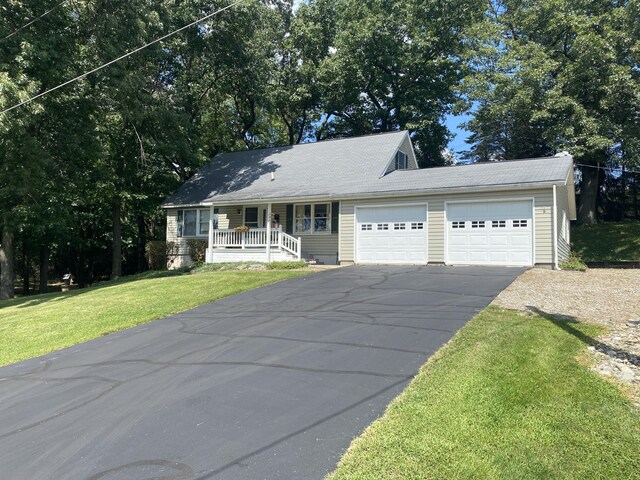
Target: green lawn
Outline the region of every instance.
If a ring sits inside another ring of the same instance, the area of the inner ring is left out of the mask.
[[[354,441],[329,480],[360,479],[510,479],[640,479],[640,413],[617,390],[575,359],[584,354],[587,343],[598,331],[595,327],[537,316],[531,318],[516,312],[490,307],[475,318],[423,367],[408,389],[392,403],[385,414]]]
[[[604,262],[612,262],[631,261],[640,262],[640,222],[626,222],[624,223],[604,223],[588,226],[574,227],[571,232],[572,250],[581,257],[583,261]]]
[[[175,275],[141,275],[132,280],[125,279],[115,282],[110,282],[88,289],[69,292],[26,297],[0,302],[0,366],[40,355],[98,337],[106,334],[148,322],[224,297],[292,277],[311,273],[307,271],[219,271],[206,273]]]

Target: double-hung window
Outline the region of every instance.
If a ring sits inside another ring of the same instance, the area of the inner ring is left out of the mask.
[[[318,203],[316,204],[300,204],[294,206],[294,234],[330,233],[331,229],[331,203]]]
[[[177,215],[177,237],[204,237],[208,236],[209,228],[209,221],[210,211],[207,207],[206,209],[192,209],[178,210]],[[215,209],[214,214],[214,229],[218,228],[218,209]]]

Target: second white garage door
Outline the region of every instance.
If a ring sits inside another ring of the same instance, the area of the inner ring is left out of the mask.
[[[446,264],[502,265],[513,266],[533,266],[533,202],[529,200],[519,201],[510,201],[461,203],[451,203],[446,206],[447,230],[447,241]]]
[[[420,205],[383,206],[379,207],[356,207],[356,263],[407,264],[427,264],[427,204]]]

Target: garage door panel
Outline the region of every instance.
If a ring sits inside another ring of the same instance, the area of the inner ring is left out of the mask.
[[[399,205],[397,206],[371,207],[357,207],[356,214],[356,261],[360,263],[404,263],[427,264],[427,232],[426,228],[427,212],[427,205]],[[362,224],[371,225],[371,230],[362,230]],[[388,229],[381,229],[381,224]]]
[[[522,201],[511,201],[460,203],[448,204],[446,208],[447,249],[447,263],[452,264],[515,265],[524,266],[533,265],[533,203],[528,200]]]

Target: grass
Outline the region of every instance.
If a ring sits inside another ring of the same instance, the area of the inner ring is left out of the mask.
[[[603,223],[590,226],[582,226],[573,228],[571,232],[572,240],[572,250],[581,257],[583,261],[590,262],[640,262],[640,222],[625,222],[623,223]]]
[[[111,282],[104,282],[88,289],[18,298],[0,302],[0,366],[41,355],[113,332],[148,322],[221,298],[293,277],[310,273],[306,271],[218,271],[188,275],[186,270],[167,272],[151,272]]]
[[[385,479],[640,479],[640,413],[614,386],[603,380],[576,359],[585,353],[585,347],[599,331],[597,327],[535,315],[530,318],[517,312],[490,307],[476,317],[424,366],[411,384],[390,406],[384,416],[369,427],[352,445],[328,480]]]
[[[565,270],[584,271],[587,270],[587,266],[584,262],[575,252],[571,252],[569,256],[564,262],[560,264],[560,269]]]

